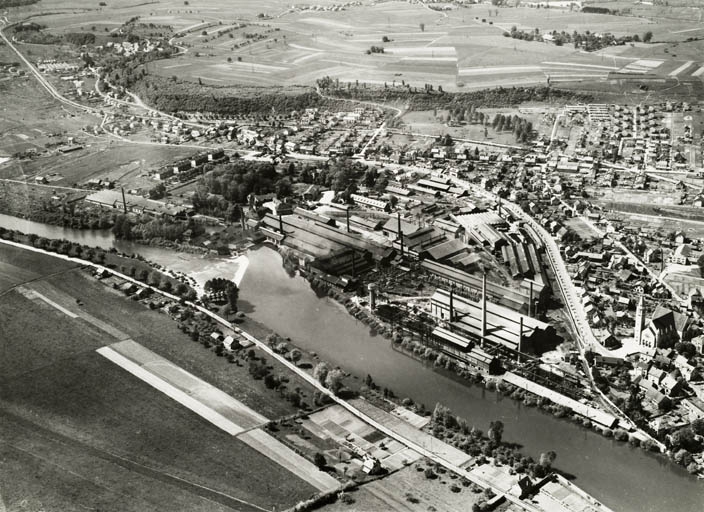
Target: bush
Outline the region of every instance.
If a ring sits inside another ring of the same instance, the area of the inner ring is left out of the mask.
[[[625,442],[626,440],[627,442],[629,437],[627,432],[621,429],[617,429],[614,434],[614,438],[618,441]]]
[[[326,467],[327,463],[325,457],[322,453],[318,452],[316,452],[314,456],[314,460],[313,461],[314,463],[317,467],[322,469],[322,468]]]
[[[355,503],[355,499],[349,493],[341,492],[340,492],[338,496],[338,498],[343,504],[350,505],[354,503]]]

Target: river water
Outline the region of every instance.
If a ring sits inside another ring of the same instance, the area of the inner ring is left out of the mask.
[[[368,327],[352,317],[339,305],[326,297],[320,299],[302,277],[290,277],[282,267],[280,255],[272,249],[264,247],[249,252],[249,268],[241,284],[241,310],[307,350],[315,351],[325,360],[338,365],[359,376],[371,374],[377,384],[391,389],[400,397],[410,397],[432,408],[436,402],[441,402],[485,432],[490,421],[499,419],[505,423],[505,440],[522,444],[524,452],[537,458],[542,451],[555,450],[558,455],[555,466],[576,477],[575,483],[617,512],[666,511],[701,511],[704,507],[704,483],[689,476],[684,469],[660,457],[601,436],[575,425],[478,387],[456,381],[391,348],[387,339],[370,334]],[[106,249],[113,247],[127,253],[135,253],[171,269],[185,272],[201,283],[218,274],[229,278],[235,271],[232,259],[186,254],[114,240],[110,232],[87,232],[46,225],[0,215],[0,226],[52,238],[62,238]]]

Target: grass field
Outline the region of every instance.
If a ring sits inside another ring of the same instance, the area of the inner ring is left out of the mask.
[[[157,183],[146,176],[148,171],[174,162],[196,152],[193,148],[186,148],[167,146],[129,144],[117,142],[96,141],[81,150],[66,154],[53,153],[27,161],[9,163],[0,168],[0,178],[31,179],[36,176],[45,176],[52,185],[69,187],[81,185],[92,178],[110,179],[125,187],[148,190]]]
[[[441,119],[447,119],[448,111],[438,110],[436,118],[431,111],[412,111],[404,114],[401,119],[411,133],[420,133],[432,135],[441,135],[448,134],[454,139],[464,139],[477,140],[509,145],[518,144],[511,130],[498,132],[489,125],[487,129],[487,137],[484,136],[484,127],[477,122],[460,126],[447,126]],[[548,125],[543,126],[542,115],[531,113],[527,114],[521,112],[517,109],[481,109],[490,119],[499,113],[509,116],[516,114],[532,123],[535,130],[540,133],[548,129]],[[422,143],[425,139],[420,139]]]
[[[171,361],[178,358],[212,382],[222,385],[272,417],[293,412],[290,404],[249,376],[247,370],[228,363],[190,341],[166,315],[152,311],[93,280],[88,274],[69,265],[51,265],[57,260],[2,246],[3,282],[5,287],[24,282],[20,288],[0,295],[0,323],[4,332],[0,352],[0,441],[0,492],[9,510],[16,510],[24,500],[49,510],[99,509],[112,510],[251,510],[285,508],[314,493],[316,489],[287,470],[285,464],[270,454],[260,455],[258,444],[232,437],[95,352],[97,348],[131,336],[161,352]],[[38,490],[29,475],[42,475],[42,488]],[[120,495],[121,504],[100,506],[114,501]]]
[[[3,389],[2,409],[91,448],[148,467],[156,474],[170,475],[267,508],[289,504],[313,493],[314,489],[276,464],[159,393],[91,350],[4,382]]]
[[[321,508],[325,512],[360,512],[377,511],[418,512],[432,510],[452,512],[459,512],[471,510],[473,504],[478,502],[483,498],[483,494],[476,494],[462,484],[459,479],[453,479],[447,474],[441,474],[437,479],[427,479],[422,472],[428,465],[421,461],[380,480],[369,483],[350,493],[355,502],[349,505],[339,502]],[[497,510],[505,510],[507,506],[501,504]]]
[[[55,258],[17,248],[4,244],[0,244],[0,294],[6,291],[13,286],[57,272],[65,271],[76,267],[76,264]]]
[[[226,358],[217,357],[213,352],[194,342],[177,328],[177,324],[166,315],[153,312],[137,302],[126,300],[121,293],[94,281],[91,277],[81,273],[61,278],[52,279],[48,282],[60,291],[74,297],[80,297],[83,303],[82,310],[103,321],[117,324],[129,337],[199,378],[203,379],[264,415],[273,418],[294,413],[296,409],[289,403],[281,399],[276,391],[267,389],[262,380],[252,380],[247,367],[229,363]],[[290,375],[289,389],[300,387],[306,396],[313,394],[310,386]],[[287,373],[274,361],[269,359],[268,363],[274,367],[273,373]]]

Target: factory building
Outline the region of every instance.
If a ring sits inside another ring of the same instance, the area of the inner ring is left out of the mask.
[[[445,354],[465,365],[493,375],[500,373],[501,369],[500,363],[497,357],[489,354],[475,343],[467,338],[461,335],[441,327],[436,327],[432,333],[432,338],[438,349]]]
[[[516,290],[491,281],[487,280],[486,285],[487,300],[505,306],[515,311],[533,316],[542,308],[541,304],[548,298],[549,290],[544,286],[532,281],[523,281],[520,289]],[[423,260],[420,267],[448,286],[454,285],[457,294],[479,300],[481,296],[482,286],[482,278],[444,264],[429,260]]]
[[[462,335],[482,346],[502,347],[514,352],[539,353],[554,348],[560,340],[553,327],[544,322],[522,314],[504,306],[487,301],[486,284],[484,284],[484,291],[478,301],[461,297],[451,291],[438,289],[431,299],[431,315],[445,324],[448,330]]]

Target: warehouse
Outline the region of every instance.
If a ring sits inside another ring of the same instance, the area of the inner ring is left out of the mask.
[[[86,197],[84,201],[103,207],[139,214],[147,214],[156,216],[179,217],[185,217],[189,210],[182,206],[168,205],[162,202],[152,200],[139,196],[129,194],[125,194],[120,191],[114,190],[101,190]]]
[[[485,342],[490,345],[503,347],[512,351],[531,353],[541,353],[556,346],[560,340],[553,327],[539,320],[522,314],[503,306],[485,300],[473,301],[439,288],[431,298],[431,315],[447,324],[449,330],[459,333],[478,343]]]
[[[425,260],[420,264],[422,268],[441,281],[450,285],[455,285],[457,292],[465,296],[478,297],[482,289],[482,278],[434,261]],[[487,281],[487,296],[490,301],[503,305],[519,312],[528,314],[531,301],[530,288],[518,290],[506,287],[491,281]],[[534,286],[533,295],[533,309],[535,310],[544,288],[542,287]]]
[[[437,344],[439,349],[445,354],[468,366],[493,375],[500,373],[501,367],[498,358],[489,354],[465,337],[438,326],[433,330],[432,335],[433,341]]]

